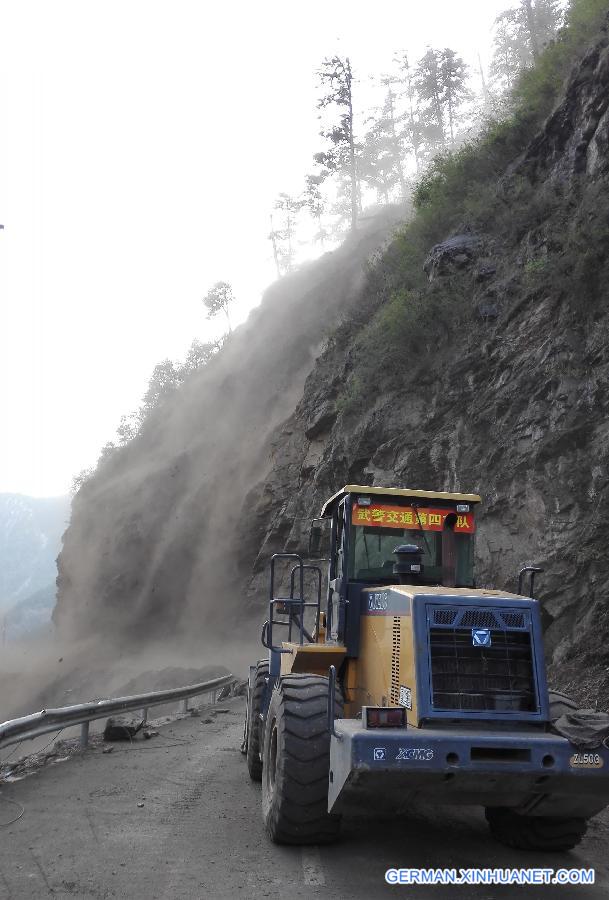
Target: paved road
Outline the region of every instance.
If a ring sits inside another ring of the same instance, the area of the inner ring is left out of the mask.
[[[1,802],[6,798],[24,805],[24,814],[15,824],[0,829],[0,899],[44,898],[180,898],[334,898],[354,900],[388,896],[489,900],[493,898],[606,898],[609,894],[609,818],[605,815],[594,823],[580,851],[562,856],[518,853],[498,845],[489,836],[481,813],[438,809],[395,820],[348,819],[341,842],[331,847],[302,849],[273,846],[265,835],[260,814],[260,788],[249,781],[239,749],[244,701],[238,698],[223,704],[211,724],[198,717],[186,718],[162,727],[159,737],[116,747],[110,755],[95,747],[65,762],[50,766],[21,781],[2,786],[0,793],[0,822],[9,821],[16,809]],[[596,867],[597,881],[595,887],[392,887],[383,883],[386,868],[404,866],[532,866]]]

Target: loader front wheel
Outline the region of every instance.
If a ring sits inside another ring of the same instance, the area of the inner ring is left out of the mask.
[[[263,817],[268,832],[273,842],[285,844],[316,844],[332,842],[339,835],[340,816],[327,812],[330,757],[330,737],[327,718],[328,678],[316,675],[287,675],[276,685],[271,698],[264,732],[262,798]],[[342,715],[342,699],[337,691],[335,706],[338,715]]]
[[[500,842],[514,848],[528,850],[557,851],[567,851],[578,845],[586,833],[587,823],[584,818],[540,817],[519,815],[509,808],[486,808],[485,813],[492,836]]]
[[[262,778],[261,742],[261,723],[260,716],[262,701],[269,674],[269,665],[268,660],[261,660],[257,663],[252,686],[248,689],[245,735],[246,759],[249,774],[252,780],[260,782]]]

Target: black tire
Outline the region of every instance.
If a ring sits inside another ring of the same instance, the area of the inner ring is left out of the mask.
[[[561,692],[549,690],[549,698],[550,720],[555,721],[563,715],[572,713],[579,709],[579,705],[567,695]]]
[[[247,765],[249,774],[252,780],[260,782],[262,778],[261,742],[261,724],[260,715],[262,701],[269,674],[269,665],[268,660],[261,660],[257,662],[253,685],[249,688],[247,701],[245,735],[244,741]]]
[[[335,840],[339,833],[341,816],[327,812],[330,754],[330,739],[327,718],[328,678],[316,675],[287,675],[275,687],[270,702],[264,735],[262,799],[263,818],[269,835],[275,843],[290,844],[323,844]],[[342,716],[342,698],[338,690],[335,702],[337,717]]]
[[[507,808],[486,808],[485,813],[492,836],[503,844],[517,849],[549,851],[567,851],[578,845],[586,833],[587,823],[584,818],[569,818],[522,816]]]

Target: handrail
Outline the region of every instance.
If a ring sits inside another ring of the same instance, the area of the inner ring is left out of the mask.
[[[283,624],[275,622],[273,614],[277,599],[274,595],[274,584],[275,566],[276,560],[280,559],[285,560],[291,559],[297,561],[297,568],[299,568],[299,598],[292,598],[299,600],[301,622],[304,622],[304,581],[303,562],[301,556],[295,553],[276,553],[271,556],[270,565],[269,606],[269,622],[267,634],[269,649],[275,652],[293,652],[273,645],[273,624]],[[304,644],[304,637],[301,631],[300,644]]]
[[[184,700],[200,694],[213,693],[222,687],[235,683],[235,677],[231,674],[204,682],[163,691],[157,691],[124,697],[98,700],[61,708],[44,710],[22,717],[13,719],[0,724],[0,748],[74,725],[82,725],[81,745],[86,746],[88,738],[88,727],[90,722],[117,713],[140,709],[144,711],[144,718],[149,707],[161,705],[178,700]]]

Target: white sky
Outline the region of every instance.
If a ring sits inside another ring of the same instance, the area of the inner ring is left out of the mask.
[[[368,74],[388,71],[394,52],[408,50],[416,60],[428,45],[455,47],[472,65],[489,57],[492,20],[512,0],[365,0],[228,2],[133,0],[52,0],[0,0],[0,221],[6,228],[0,232],[0,490],[47,496],[66,492],[75,473],[96,461],[101,446],[113,437],[121,415],[137,408],[155,364],[165,358],[183,359],[193,338],[209,339],[218,327],[205,321],[201,298],[215,280],[231,281],[241,305],[234,320],[243,319],[275,274],[267,234],[269,212],[279,191],[300,192],[314,152],[324,148],[318,133],[316,71],[325,55],[349,55],[362,90],[368,91]]]

